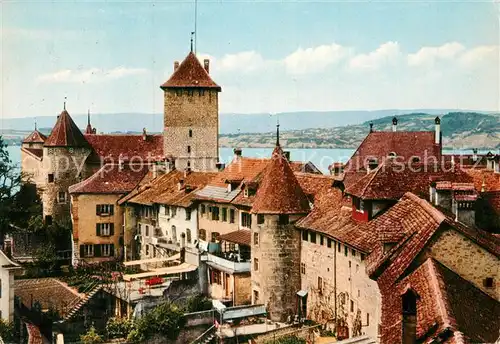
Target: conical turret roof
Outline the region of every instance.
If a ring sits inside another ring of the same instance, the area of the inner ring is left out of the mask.
[[[211,88],[215,88],[220,91],[222,88],[213,81],[194,53],[191,51],[184,60],[165,83],[160,86],[163,89],[167,88],[190,87]]]
[[[43,146],[50,147],[88,147],[89,145],[85,138],[83,134],[74,122],[68,112],[64,109],[58,117],[56,123],[53,128],[51,133],[45,142]]]
[[[46,136],[36,129],[26,137],[23,141],[23,143],[44,143],[47,138]]]
[[[253,203],[252,210],[253,213],[267,214],[303,214],[310,211],[309,202],[294,174],[280,146],[277,145],[272,154],[271,160],[265,169]]]

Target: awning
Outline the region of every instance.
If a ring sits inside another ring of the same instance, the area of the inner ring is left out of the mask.
[[[297,292],[297,294],[299,297],[303,297],[307,296],[308,292],[307,290],[299,290],[301,291]]]
[[[128,281],[145,278],[173,274],[183,273],[193,271],[197,269],[197,266],[185,263],[176,266],[163,268],[158,268],[151,271],[135,274],[123,275],[123,280]]]
[[[145,264],[159,263],[162,262],[171,261],[180,259],[180,253],[178,253],[170,257],[164,258],[155,258],[139,260],[128,261],[123,263],[125,266],[129,266]]]

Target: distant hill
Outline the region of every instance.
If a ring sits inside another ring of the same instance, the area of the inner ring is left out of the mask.
[[[488,149],[500,148],[500,114],[485,114],[473,112],[451,112],[441,117],[441,128],[443,135],[443,142],[445,147],[459,149],[479,148]],[[373,122],[374,130],[385,131],[391,130],[393,115],[365,122],[361,124],[329,128],[314,128],[299,130],[293,130],[282,132],[280,138],[282,144],[290,148],[356,148],[369,132],[369,123]],[[221,135],[220,144],[224,146],[233,147],[237,146],[246,147],[273,147],[275,140],[275,132],[271,131],[267,133],[246,133]],[[435,114],[423,113],[411,113],[398,116],[398,130],[405,131],[425,131],[434,130],[434,122]]]
[[[464,112],[444,109],[353,111],[303,112],[280,113],[279,118],[281,129],[289,147],[325,147],[352,148],[357,146],[367,133],[369,121],[373,122],[376,130],[390,130],[392,116],[396,115],[399,119],[399,130],[434,130],[434,116],[446,114],[442,119],[442,128],[445,144],[451,147],[459,148],[464,147],[493,148],[499,145],[498,139],[500,115],[492,113]],[[232,147],[239,145],[250,147],[272,147],[274,140],[274,134],[277,117],[269,114],[220,114],[221,145]],[[117,113],[115,114],[93,114],[90,120],[99,132],[112,133],[140,133],[144,127],[150,132],[161,132],[163,128],[163,114]],[[19,143],[34,127],[35,118],[8,118],[0,119],[0,132],[11,144]],[[56,116],[45,116],[36,118],[38,128],[48,135],[56,120]],[[87,121],[87,115],[72,115],[79,128],[85,128]]]

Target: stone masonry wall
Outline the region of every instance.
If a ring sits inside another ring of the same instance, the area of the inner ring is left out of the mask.
[[[235,306],[239,305],[250,304],[251,302],[251,278],[250,273],[244,273],[238,274],[233,275],[235,280]]]
[[[191,169],[196,170],[215,170],[215,164],[218,159],[218,132],[219,128],[218,117],[218,91],[209,89],[167,89],[164,93],[164,151],[165,155],[171,155],[177,158],[176,164],[176,168],[181,170],[187,167],[187,162],[190,161]],[[189,136],[189,130],[192,130],[192,137]],[[188,152],[188,146],[190,146],[190,152]]]
[[[472,283],[477,287],[499,301],[500,295],[500,261],[497,257],[454,230],[448,229],[435,238],[431,244],[427,246],[422,259],[429,257],[433,257],[451,270]],[[483,285],[486,278],[494,278],[494,288],[488,288]]]
[[[300,233],[293,224],[285,225],[278,225],[278,215],[265,215],[265,223],[257,226],[257,216],[252,214],[252,245],[251,249],[252,255],[252,304],[266,304],[271,321],[286,321],[289,316],[293,317],[297,312],[297,293],[300,289]],[[256,232],[260,237],[257,245],[253,240]],[[297,216],[290,216],[290,222],[297,221]],[[255,299],[255,292],[259,293],[258,300]],[[256,258],[258,262],[258,269],[256,269],[255,262]]]

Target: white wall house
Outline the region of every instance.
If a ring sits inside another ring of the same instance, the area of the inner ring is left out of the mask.
[[[13,321],[14,315],[14,275],[17,270],[21,269],[20,265],[12,261],[0,250],[0,318],[8,322]]]
[[[167,240],[167,242],[177,246],[180,250],[181,247],[194,248],[199,239],[198,238],[198,228],[197,211],[196,207],[183,207],[164,204],[159,207],[158,219],[163,238]]]

